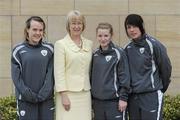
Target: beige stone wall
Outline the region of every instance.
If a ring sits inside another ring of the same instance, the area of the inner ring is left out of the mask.
[[[23,39],[23,35],[24,23],[27,18],[32,15],[36,15],[40,16],[45,20],[47,27],[46,33],[47,39],[53,43],[57,40],[62,38],[66,33],[65,24],[66,18],[66,14],[71,10],[76,9],[81,11],[86,17],[87,26],[85,31],[84,36],[94,41],[94,47],[98,46],[97,45],[95,39],[95,28],[99,22],[109,22],[113,25],[114,29],[114,38],[115,42],[121,46],[125,45],[128,41],[125,33],[123,24],[126,16],[130,13],[137,13],[142,15],[144,19],[145,23],[146,31],[150,34],[159,39],[167,48],[173,66],[172,81],[171,85],[166,94],[179,94],[180,92],[178,89],[180,85],[180,39],[180,0],[116,0],[0,0],[0,61],[0,97],[9,95],[13,93],[13,86],[11,78],[10,65],[11,55],[11,51],[14,45],[22,41]]]

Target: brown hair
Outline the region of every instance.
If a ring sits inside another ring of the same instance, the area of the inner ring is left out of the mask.
[[[111,24],[107,23],[99,23],[96,29],[96,33],[97,35],[98,29],[109,29],[109,31],[112,37],[113,33],[113,29]]]
[[[46,29],[45,23],[41,17],[37,16],[31,16],[30,19],[29,17],[25,23],[26,25],[24,29],[24,36],[26,40],[29,36],[27,30],[28,28],[29,30],[31,26],[31,22],[32,20],[43,23],[43,33],[44,31],[43,36],[45,36],[45,27]]]

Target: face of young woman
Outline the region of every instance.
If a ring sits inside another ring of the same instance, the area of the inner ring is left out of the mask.
[[[30,28],[28,30],[27,28],[28,38],[29,44],[35,45],[38,44],[41,39],[42,39],[44,32],[43,27],[44,29],[43,23],[36,21],[32,20],[30,24]]]
[[[140,30],[139,27],[132,25],[127,25],[127,32],[129,36],[131,39],[135,40],[141,37],[142,35]]]
[[[69,25],[70,23],[69,27],[70,25],[70,35],[73,36],[80,36],[82,32],[83,28],[83,22],[79,19],[72,19],[74,20],[70,21]]]
[[[102,49],[106,50],[107,49],[108,49],[109,44],[111,40],[112,36],[110,33],[110,30],[108,29],[98,29],[97,32],[96,38],[98,41]]]

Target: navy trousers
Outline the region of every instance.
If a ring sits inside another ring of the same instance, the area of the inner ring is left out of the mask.
[[[159,89],[158,91],[145,93],[136,94],[132,94],[129,96],[128,105],[129,120],[162,120],[162,112],[163,98],[163,94]]]
[[[94,118],[94,120],[125,120],[125,112],[120,112],[118,109],[118,100],[112,100],[112,101],[110,100],[106,101],[94,99],[93,102]]]
[[[54,100],[52,99],[48,100],[47,100],[43,102],[40,102],[35,104],[31,103],[18,100],[17,103],[17,111],[19,118],[19,120],[54,120]]]

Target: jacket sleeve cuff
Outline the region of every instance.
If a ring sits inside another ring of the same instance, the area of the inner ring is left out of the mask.
[[[127,101],[128,100],[128,96],[129,90],[125,88],[121,88],[119,95],[119,100]]]
[[[121,96],[120,95],[119,100],[126,101],[127,103],[128,99],[128,95],[126,96]]]
[[[63,86],[65,87],[61,86],[56,86],[55,91],[58,92],[67,91],[68,90],[67,87]]]

